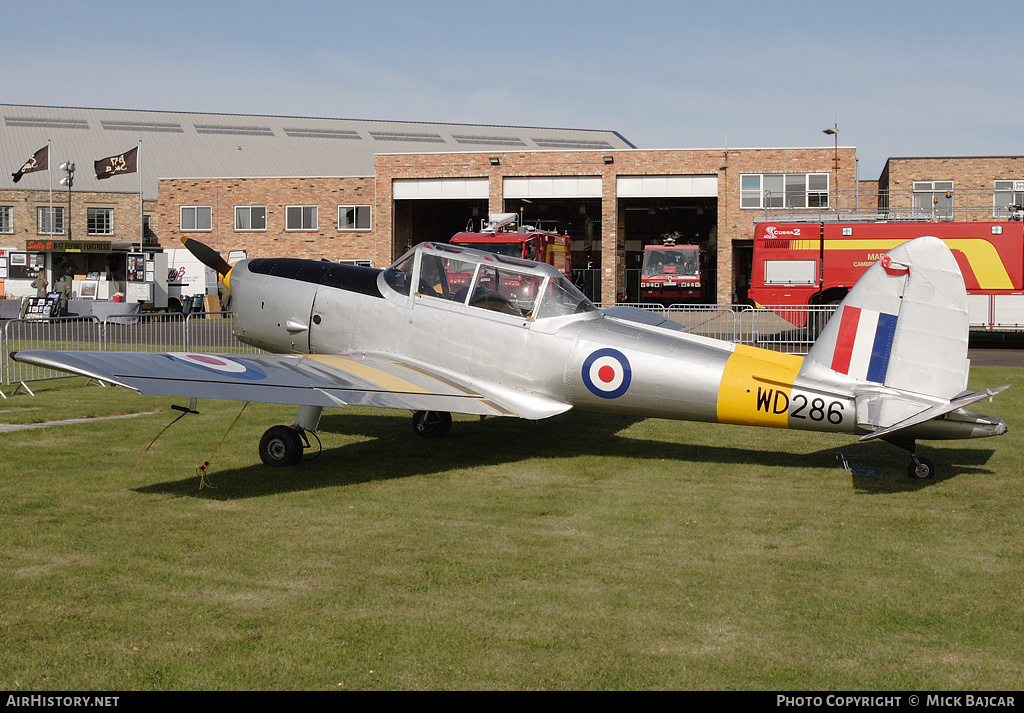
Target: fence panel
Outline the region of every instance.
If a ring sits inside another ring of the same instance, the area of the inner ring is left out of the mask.
[[[669,307],[644,304],[632,304],[628,306],[645,309],[683,325],[686,332],[730,342],[752,345],[792,354],[806,354],[836,309],[835,306],[776,307],[755,308],[745,305],[673,305]]]
[[[7,322],[0,333],[0,383],[7,385],[17,384],[26,389],[27,382],[70,377],[67,373],[10,360],[10,352],[32,349],[61,350],[148,352],[174,352],[187,351],[256,353],[262,350],[238,342],[232,331],[232,314],[228,312],[214,313],[193,313],[186,317],[181,314],[148,314],[108,317],[102,321],[95,317],[87,318],[76,317],[41,320],[14,319]]]
[[[756,341],[750,343],[766,348],[792,354],[806,354],[837,309],[836,305],[813,305],[800,307],[766,307],[748,310],[753,321]]]
[[[108,317],[101,324],[102,342],[99,349],[103,351],[156,352],[176,352],[184,350],[184,316],[179,313],[135,314],[127,317]]]
[[[184,349],[189,351],[247,353],[257,353],[261,351],[257,348],[238,341],[233,332],[233,312],[202,312],[200,313],[190,313],[186,319],[184,334]]]
[[[738,320],[738,314],[730,306],[702,305],[672,305],[671,307],[661,308],[655,311],[667,318],[684,326],[686,333],[727,341],[742,341],[742,332]]]
[[[23,385],[27,382],[68,377],[67,373],[11,360],[9,354],[13,352],[34,349],[59,350],[96,350],[101,348],[100,322],[95,317],[87,319],[76,317],[39,320],[14,319],[7,322],[3,330],[3,343],[4,383],[8,385],[15,384]]]

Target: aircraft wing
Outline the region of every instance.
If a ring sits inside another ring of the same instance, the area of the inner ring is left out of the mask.
[[[685,326],[648,310],[624,305],[619,305],[602,309],[601,311],[608,316],[627,321],[678,331],[685,331]]]
[[[570,405],[540,396],[470,379],[442,374],[436,369],[384,354],[345,354],[339,355],[175,353],[29,350],[12,353],[14,360],[91,377],[145,394],[331,407],[353,405],[421,411],[442,411],[482,415],[499,415],[538,419],[566,411]]]

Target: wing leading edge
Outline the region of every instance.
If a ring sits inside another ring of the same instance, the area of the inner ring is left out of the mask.
[[[241,356],[203,353],[116,352],[29,350],[11,354],[18,361],[91,377],[147,394],[331,407],[364,406],[421,411],[444,411],[470,414],[542,418],[569,410],[568,404],[504,388],[496,384],[482,384],[463,378],[440,374],[436,369],[383,354],[305,355],[258,354]]]

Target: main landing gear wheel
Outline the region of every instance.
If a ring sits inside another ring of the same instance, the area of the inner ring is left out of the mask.
[[[931,479],[934,475],[936,470],[933,462],[924,457],[914,456],[909,464],[908,471],[911,478],[918,479]]]
[[[303,449],[303,442],[299,431],[289,426],[278,425],[272,427],[266,431],[261,439],[259,446],[260,458],[265,465],[279,467],[293,465],[301,460]]]
[[[421,411],[413,412],[413,427],[416,434],[422,437],[431,438],[441,438],[447,435],[450,430],[452,422],[451,414],[447,412]]]

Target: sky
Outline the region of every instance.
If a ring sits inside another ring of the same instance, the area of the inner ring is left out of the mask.
[[[5,68],[0,74],[0,103],[11,104],[614,130],[640,149],[834,146],[823,130],[837,124],[839,145],[857,147],[860,179],[877,179],[888,157],[1024,155],[1024,88],[1017,56],[1022,32],[1018,2],[892,0],[849,3],[732,0],[728,2],[562,0],[499,2],[376,0],[323,2],[92,0],[88,2],[0,0],[0,38]]]

